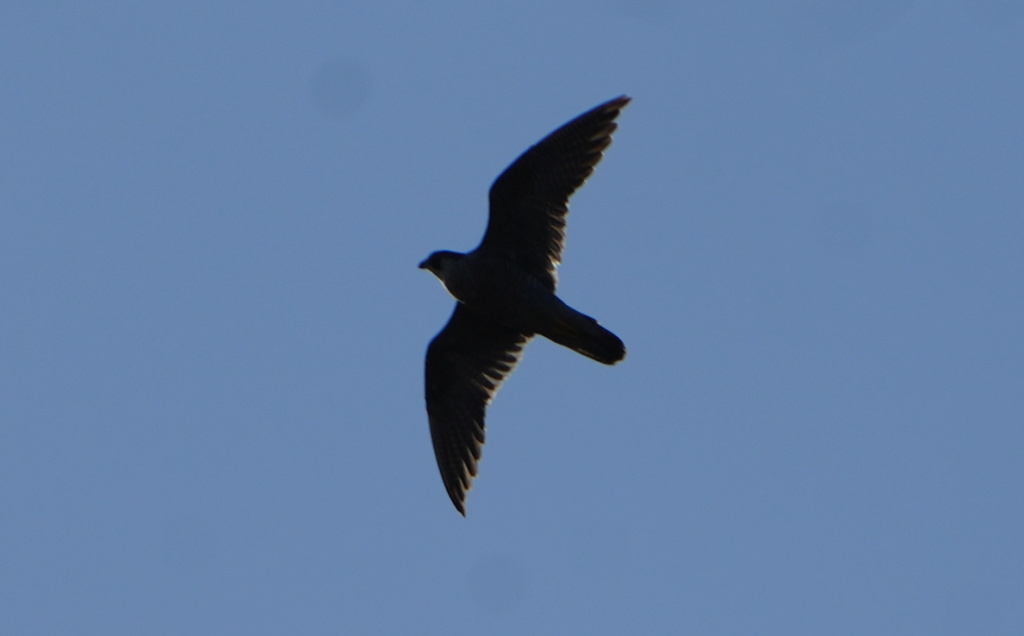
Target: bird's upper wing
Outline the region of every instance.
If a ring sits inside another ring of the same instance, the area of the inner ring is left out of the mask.
[[[449,322],[428,347],[425,373],[427,409],[435,454],[446,489],[455,507],[465,516],[464,501],[476,473],[484,438],[484,423],[486,407],[501,384],[517,363],[525,345],[532,335],[520,333],[487,319],[459,302]]]
[[[556,268],[561,259],[569,197],[589,176],[611,142],[611,135],[617,126],[614,121],[629,102],[630,97],[620,96],[581,115],[563,126],[526,151],[499,176],[490,189],[489,200],[490,210],[488,227],[478,250],[512,259],[554,292],[557,281]]]

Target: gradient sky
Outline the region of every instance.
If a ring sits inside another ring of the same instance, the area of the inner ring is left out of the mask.
[[[0,634],[1022,634],[1024,616],[1024,4],[1015,0],[638,2],[12,2],[0,4]],[[630,352],[623,364],[607,368],[543,340],[535,341],[490,408],[484,459],[463,520],[448,502],[431,450],[422,389],[423,352],[451,313],[453,300],[417,263],[434,249],[470,250],[483,235],[489,184],[519,153],[577,114],[623,92],[633,97],[605,161],[572,202],[560,295],[622,336]]]

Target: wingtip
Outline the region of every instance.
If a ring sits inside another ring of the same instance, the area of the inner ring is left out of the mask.
[[[472,478],[475,474],[475,469],[467,473],[464,481],[455,480],[453,484],[445,479],[445,487],[450,500],[457,511],[464,517],[466,516],[465,502],[467,494],[471,486],[471,482]]]
[[[459,513],[464,517],[466,517],[466,512],[465,508],[464,503],[454,496],[451,496],[451,500],[454,506]]]
[[[623,109],[631,102],[632,98],[624,94],[598,105],[580,117],[582,117],[588,114],[595,114],[599,113],[606,116],[610,115],[610,120],[614,120]]]
[[[627,95],[623,94],[606,102],[605,106],[611,108],[615,108],[620,110],[630,103],[633,99]]]
[[[631,98],[626,95],[621,95],[602,104],[591,110],[590,113],[599,114],[605,121],[605,125],[600,128],[600,130],[595,131],[591,139],[609,138],[618,126],[615,121],[621,113],[622,110],[631,102]],[[611,143],[610,139],[604,147]]]

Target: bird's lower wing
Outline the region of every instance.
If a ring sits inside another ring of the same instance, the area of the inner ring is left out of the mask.
[[[465,497],[477,472],[477,466],[485,436],[484,432],[486,407],[504,380],[513,369],[521,356],[523,348],[532,335],[517,332],[478,314],[459,302],[447,325],[431,342],[427,351],[425,375],[426,400],[432,440],[438,465],[447,491],[455,507],[464,515]]]

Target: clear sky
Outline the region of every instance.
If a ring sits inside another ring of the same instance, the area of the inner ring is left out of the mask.
[[[0,634],[1022,634],[1024,615],[1024,4],[1013,0],[697,2],[642,0],[475,2],[13,2],[0,3]],[[454,301],[417,263],[435,249],[473,249],[484,231],[489,184],[520,152],[572,117],[623,92],[633,97],[603,164],[573,200],[560,295],[622,336],[630,353],[622,364],[607,368],[543,340],[534,342],[491,406],[481,471],[463,519],[449,503],[435,465],[424,408],[422,378],[425,347],[449,317]]]

